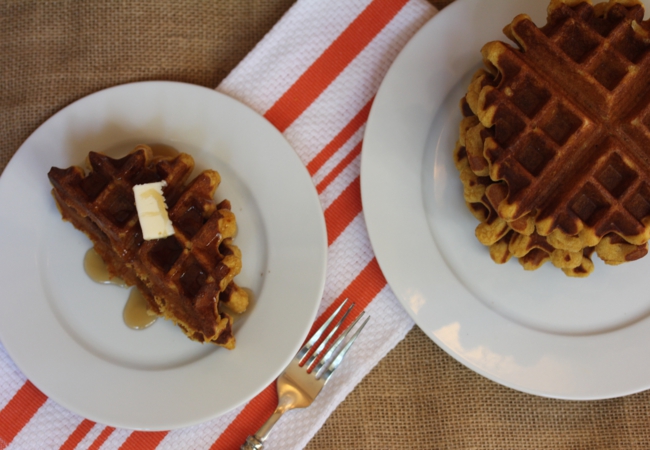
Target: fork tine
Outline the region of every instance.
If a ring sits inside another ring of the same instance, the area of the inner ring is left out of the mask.
[[[298,361],[300,363],[304,357],[309,351],[314,344],[319,340],[321,336],[346,303],[347,303],[348,299],[345,299],[341,304],[319,329],[318,329],[305,345],[299,350],[295,357]]]
[[[352,303],[345,312],[338,322],[332,329],[328,335],[321,343],[315,351],[314,351],[305,364],[304,367],[308,369],[314,362],[319,356],[323,350],[337,331],[352,309],[355,305],[355,303]]]
[[[332,361],[332,358],[339,348],[341,343],[347,336],[357,323],[362,317],[366,313],[363,310],[358,316],[336,340],[325,355],[321,359],[316,367],[313,371],[314,374],[317,374],[328,362]]]
[[[323,379],[325,383],[326,383],[332,374],[338,367],[341,363],[354,342],[370,319],[369,316],[359,327],[354,334],[342,349],[336,355],[334,359],[329,365],[321,374],[317,375],[318,379]],[[361,314],[354,323],[348,328],[344,334],[346,337],[352,329],[352,327],[361,316]]]

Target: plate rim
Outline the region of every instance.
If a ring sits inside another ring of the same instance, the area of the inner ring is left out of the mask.
[[[392,64],[376,96],[369,116],[364,138],[361,165],[361,194],[370,240],[383,273],[403,307],[424,333],[447,353],[465,366],[491,380],[503,385],[523,392],[546,397],[576,400],[595,400],[629,395],[650,388],[650,381],[631,381],[628,385],[587,391],[572,392],[571,388],[542,389],[513,378],[507,378],[478,364],[461,351],[444,335],[457,317],[445,310],[444,304],[451,302],[445,297],[441,300],[418,289],[431,285],[404,274],[404,270],[396,270],[396,262],[390,260],[396,256],[396,240],[387,238],[389,230],[407,235],[416,229],[421,230],[420,224],[403,226],[416,216],[403,215],[418,202],[403,196],[391,198],[390,203],[401,201],[408,205],[395,211],[394,217],[399,217],[401,228],[385,226],[386,214],[381,212],[378,197],[390,195],[390,189],[396,190],[397,183],[408,185],[404,194],[417,196],[420,202],[416,222],[426,221],[422,193],[413,189],[414,183],[388,178],[389,170],[380,171],[380,152],[387,152],[388,144],[419,145],[416,155],[421,156],[426,153],[430,130],[437,114],[451,88],[436,86],[439,91],[434,96],[429,90],[419,94],[422,98],[401,100],[409,86],[422,87],[427,80],[433,84],[440,82],[434,77],[446,69],[447,60],[437,61],[436,74],[422,73],[422,68],[431,67],[433,55],[442,44],[430,44],[441,35],[436,33],[462,14],[467,17],[488,6],[490,0],[456,0],[426,23],[408,43]],[[442,296],[457,296],[464,307],[475,307],[475,313],[496,320],[510,332],[524,328],[503,318],[494,319],[498,314],[484,306],[465,289],[447,267],[439,290]],[[498,32],[518,13],[525,13],[533,2],[536,8],[549,5],[547,1],[526,2],[522,0],[509,0],[498,8],[512,11],[514,5],[519,11],[494,25]],[[560,346],[567,342],[568,337],[555,335],[528,329],[526,339],[532,340],[547,339],[554,346]],[[406,126],[403,115],[410,113],[410,119],[427,130],[417,130],[417,136],[404,136],[405,131],[413,132],[414,126]],[[417,172],[409,166],[417,163],[403,163],[410,168],[420,188],[422,184],[421,171]],[[480,46],[476,46],[475,65],[480,63]],[[433,247],[438,251],[435,242],[426,242],[427,249]],[[461,65],[466,63],[461,55],[454,63]],[[391,141],[390,132],[403,134]],[[448,70],[455,75],[462,69],[454,67]],[[473,328],[463,332],[469,335],[477,334]],[[430,49],[429,56],[422,52],[423,47]],[[453,38],[445,35],[446,42],[455,42]],[[398,165],[396,156],[388,163]],[[385,188],[380,188],[379,179],[385,184]],[[430,319],[432,314],[438,314],[435,320]],[[576,374],[567,372],[567,379]],[[497,39],[506,41],[501,33]],[[611,338],[616,332],[605,333]],[[592,340],[602,341],[602,335]],[[442,275],[435,274],[439,282]],[[440,259],[439,255],[428,259]],[[627,328],[640,326],[636,323]],[[411,245],[406,251],[415,249]],[[433,262],[427,268],[436,266]],[[444,319],[438,316],[448,314]],[[582,338],[574,338],[574,343]],[[460,53],[468,49],[461,48]],[[427,121],[420,117],[429,117]]]
[[[300,301],[306,304],[303,310],[304,322],[296,325],[291,341],[279,355],[272,369],[265,374],[263,383],[258,383],[255,390],[242,395],[236,403],[214,409],[211,414],[198,417],[184,417],[157,423],[147,420],[140,423],[128,423],[115,418],[115,411],[108,420],[105,411],[92,410],[69,401],[69,396],[54,390],[44,374],[48,370],[35,371],[32,363],[25,364],[26,357],[15,343],[13,334],[0,325],[0,341],[11,360],[30,381],[48,397],[74,413],[103,424],[133,430],[165,431],[202,423],[231,411],[247,402],[268,386],[286,366],[306,337],[317,314],[325,286],[327,262],[327,239],[324,215],[315,188],[306,168],[289,142],[264,116],[229,95],[207,87],[184,82],[160,80],[123,83],[93,92],[74,101],[53,114],[31,133],[9,160],[0,178],[0,194],[8,188],[15,171],[20,169],[32,143],[62,118],[90,105],[107,95],[129,93],[142,96],[143,89],[160,89],[175,97],[194,90],[199,93],[212,108],[233,108],[251,121],[245,126],[256,131],[262,130],[273,141],[263,151],[281,151],[285,162],[290,161],[290,167],[286,168],[292,175],[287,182],[303,192],[298,199],[306,207],[306,213],[311,214],[312,229],[304,232],[304,236],[318,236],[309,243],[312,254],[308,260],[315,263],[311,269],[308,290],[312,298],[307,302],[302,296]],[[268,218],[262,217],[267,234],[266,252],[269,248]],[[98,115],[105,120],[115,113],[105,112]],[[277,286],[277,275],[274,274],[273,284]],[[89,359],[98,359],[95,354],[90,354]],[[0,238],[0,246],[6,247],[5,243]],[[308,285],[303,281],[295,287]],[[271,256],[267,256],[267,262],[271,262]],[[285,276],[286,280],[292,280],[291,276]],[[47,303],[44,295],[41,301]],[[263,285],[262,290],[270,290]],[[148,134],[143,128],[142,134]],[[168,371],[162,368],[161,373]],[[163,115],[170,113],[162,111]]]

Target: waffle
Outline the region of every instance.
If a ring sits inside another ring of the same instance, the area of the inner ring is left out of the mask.
[[[454,152],[454,160],[460,173],[464,188],[464,195],[467,207],[480,223],[476,229],[476,236],[481,243],[489,247],[490,257],[499,264],[505,263],[515,256],[526,270],[535,270],[548,261],[561,268],[570,276],[586,276],[594,270],[590,258],[591,252],[583,258],[583,253],[573,253],[557,249],[548,243],[547,238],[536,233],[529,219],[521,219],[510,224],[501,218],[493,205],[498,203],[499,197],[495,197],[494,192],[501,193],[503,189],[493,189],[500,185],[488,177],[476,175],[470,166],[471,153],[467,150],[471,139],[466,138],[468,130],[479,125],[476,117],[470,114],[461,124],[460,137]],[[468,112],[467,106],[463,100],[461,108]]]
[[[140,145],[122,159],[114,159],[92,151],[88,157],[89,173],[85,176],[82,168],[75,166],[66,169],[52,168],[48,175],[53,187],[53,195],[63,218],[88,235],[112,275],[121,277],[127,284],[136,286],[147,300],[151,313],[171,320],[178,325],[189,338],[201,342],[209,342],[228,348],[235,348],[235,339],[232,332],[232,316],[223,311],[223,305],[233,312],[242,313],[249,303],[247,293],[232,280],[241,271],[241,252],[232,242],[237,229],[235,217],[226,199],[217,205],[212,198],[220,182],[219,173],[209,170],[204,171],[188,184],[185,183],[194,167],[194,161],[188,154],[181,154],[173,158],[154,158],[148,146]],[[133,186],[163,180],[167,183],[163,190],[175,234],[167,238],[147,241],[143,240],[133,196]]]
[[[589,258],[594,251],[610,265],[640,258],[647,253],[647,242],[650,235],[650,154],[643,149],[650,148],[650,24],[643,21],[643,5],[633,0],[613,0],[593,6],[587,1],[553,0],[549,6],[547,25],[538,29],[526,14],[517,16],[503,31],[519,48],[500,42],[489,42],[482,50],[485,67],[474,76],[461,106],[464,116],[455,155],[464,186],[466,202],[481,221],[476,233],[480,241],[491,248],[493,259],[507,259],[509,254],[538,261],[552,260],[570,275],[582,276],[593,269]],[[538,257],[530,258],[521,249],[532,247]]]
[[[472,167],[472,154],[476,154],[472,146],[476,145],[472,137],[476,129],[483,129],[464,98],[461,102],[461,110],[465,116],[460,125],[460,136],[454,151],[454,162],[460,173],[464,188],[464,196],[468,209],[480,222],[476,229],[476,235],[479,241],[489,247],[490,255],[495,262],[503,264],[515,255],[526,270],[535,270],[548,261],[560,268],[569,276],[578,277],[588,276],[594,268],[591,256],[595,250],[602,260],[611,265],[616,265],[641,258],[648,252],[648,244],[638,245],[630,244],[619,236],[613,233],[606,235],[596,246],[573,249],[567,247],[563,241],[557,242],[552,236],[542,236],[536,231],[532,216],[527,216],[508,223],[498,215],[495,206],[501,202],[505,193],[503,182],[493,182],[490,177],[477,175]]]

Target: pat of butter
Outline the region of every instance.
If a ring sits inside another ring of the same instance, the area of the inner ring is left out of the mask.
[[[148,240],[164,238],[174,234],[174,229],[168,216],[166,203],[163,195],[162,188],[167,185],[165,181],[157,182],[133,186],[135,202],[144,239]]]

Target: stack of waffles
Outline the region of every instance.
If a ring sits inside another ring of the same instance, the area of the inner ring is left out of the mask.
[[[485,68],[476,73],[460,105],[463,116],[454,157],[463,185],[466,205],[480,222],[476,230],[477,239],[488,247],[493,261],[503,264],[514,255],[527,270],[536,269],[549,260],[569,276],[586,277],[595,269],[591,257],[594,252],[609,265],[639,259],[647,253],[650,232],[650,22],[643,22],[644,8],[638,0],[612,0],[592,6],[589,0],[552,0],[549,7],[547,24],[539,29],[527,15],[518,15],[503,31],[519,48],[498,41],[486,44],[482,50]]]
[[[248,307],[248,296],[245,290],[236,285],[233,279],[241,270],[241,251],[231,242],[238,228],[228,200],[216,204],[213,197],[220,182],[220,174],[211,170],[204,171],[186,185],[187,180],[194,167],[193,157],[182,153],[172,158],[154,157],[149,146],[140,145],[122,159],[114,159],[100,153],[90,152],[87,163],[91,170],[86,174],[82,168],[75,166],[66,169],[52,168],[48,175],[54,188],[52,192],[63,218],[90,237],[97,252],[106,263],[110,274],[121,278],[129,285],[136,286],[147,300],[151,313],[171,320],[178,325],[189,338],[201,342],[209,342],[231,349],[236,345],[232,329],[233,318],[221,306],[240,314]],[[169,216],[174,228],[174,234],[166,238],[144,241],[134,200],[133,185],[164,181],[163,193],[169,208]]]

